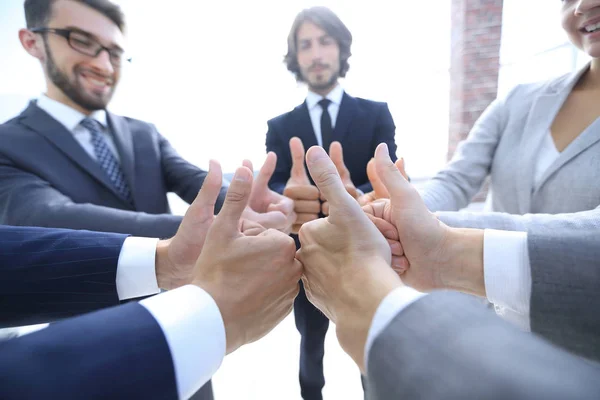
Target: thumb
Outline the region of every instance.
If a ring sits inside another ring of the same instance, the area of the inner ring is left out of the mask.
[[[377,172],[376,167],[376,163],[374,157],[367,163],[367,175],[370,183],[373,188],[373,190],[378,198],[389,198],[389,194],[386,187],[381,180]]]
[[[318,146],[314,146],[309,149],[306,159],[309,171],[314,181],[324,198],[329,202],[330,212],[330,216],[336,215],[337,211],[343,209],[350,210],[357,209],[362,212],[357,202],[347,191],[332,160],[328,156],[324,149]]]
[[[404,205],[411,206],[418,204],[413,202],[420,201],[420,197],[412,185],[408,183],[408,182],[401,172],[393,162],[389,156],[388,146],[383,142],[377,148],[375,153],[376,169],[378,175],[388,191],[391,199],[394,202],[400,202]]]
[[[343,149],[341,143],[333,141],[330,146],[329,155],[337,170],[341,178],[344,182],[350,178],[350,174],[344,162],[343,153]]]
[[[248,204],[252,186],[253,176],[251,171],[246,167],[239,167],[236,171],[227,192],[225,200],[222,207],[213,224],[215,230],[226,236],[232,236],[239,232],[239,222],[244,211]]]
[[[222,186],[222,170],[220,164],[216,161],[210,159],[209,166],[209,170],[204,180],[201,188],[197,196],[186,212],[186,217],[182,223],[187,222],[188,215],[193,217],[193,223],[201,223],[214,215],[214,208]]]
[[[276,165],[277,161],[277,155],[273,152],[269,152],[265,161],[259,172],[254,183],[254,185],[257,189],[266,188],[275,170]]]
[[[304,147],[301,140],[297,137],[293,137],[289,143],[292,160],[291,178],[298,183],[305,184],[310,184],[304,165],[305,153]]]
[[[409,179],[407,174],[405,170],[405,161],[403,157],[402,157],[396,161],[395,164],[398,169],[406,180],[408,180]]]

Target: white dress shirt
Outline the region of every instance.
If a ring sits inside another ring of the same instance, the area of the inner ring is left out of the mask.
[[[199,287],[192,285],[188,285],[141,301],[140,304],[147,308],[161,327],[167,342],[173,362],[179,399],[188,399],[206,383],[219,368],[226,353],[226,334],[223,320],[217,305],[209,294]]]
[[[120,158],[113,139],[108,129],[107,115],[105,110],[98,110],[93,112],[88,116],[64,104],[50,98],[45,95],[41,95],[37,100],[37,106],[43,110],[60,123],[70,132],[72,133],[74,137],[90,157],[95,160],[97,159],[94,151],[94,147],[91,140],[91,133],[87,129],[80,125],[81,121],[87,117],[94,119],[100,123],[102,127],[104,138],[110,150],[119,162]]]
[[[192,285],[186,286],[139,301],[154,317],[164,333],[173,361],[179,398],[188,399],[204,385],[218,369],[226,353],[226,335],[223,320],[217,305],[209,294],[199,287]],[[123,245],[118,261],[116,282],[119,299],[146,296],[159,293],[155,270],[156,239],[128,237]]]
[[[557,149],[553,139],[549,130],[545,136],[539,149],[537,155],[537,160],[535,165],[534,176],[534,181],[533,179],[534,186],[537,186],[543,175],[548,168],[560,155],[560,153]]]
[[[306,102],[314,132],[319,146],[323,146],[321,130],[321,118],[323,110],[321,106],[317,103],[325,98],[329,99],[331,102],[328,107],[328,109],[332,123],[333,130],[336,126],[336,122],[340,107],[344,92],[343,88],[338,84],[335,88],[330,91],[328,95],[324,97],[313,92],[309,91],[306,98]]]
[[[527,243],[527,232],[510,232],[490,230],[484,230],[484,278],[487,297],[490,302],[494,303],[500,316],[516,324],[524,329],[529,330],[530,319],[531,273]],[[399,287],[386,296],[377,309],[370,327],[365,347],[365,366],[368,362],[369,352],[374,340],[387,326],[393,319],[407,307],[425,295],[408,287]]]

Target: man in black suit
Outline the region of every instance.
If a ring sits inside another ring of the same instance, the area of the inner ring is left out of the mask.
[[[106,110],[119,81],[122,66],[127,60],[124,50],[124,18],[119,7],[108,0],[27,0],[24,5],[28,29],[20,30],[19,37],[25,50],[39,61],[45,73],[47,92],[29,105],[22,114],[0,126],[0,223],[14,225],[54,227],[126,233],[149,237],[171,237],[177,230],[182,217],[171,215],[167,199],[167,192],[173,192],[190,204],[204,182],[207,173],[183,159],[152,124],[112,114]],[[293,218],[293,202],[269,190],[266,184],[267,179],[263,179],[262,188],[257,187],[244,217],[260,222],[263,226],[285,230]],[[270,157],[265,168],[272,171],[276,160]],[[216,210],[220,209],[225,191],[217,199]]]
[[[295,200],[296,222],[292,232],[297,232],[303,223],[317,218],[327,212],[327,203],[321,204],[318,190],[304,171],[304,148],[319,145],[329,150],[348,191],[356,198],[372,190],[367,174],[367,165],[379,143],[386,142],[395,161],[395,126],[387,104],[353,97],[347,94],[339,84],[338,79],[345,76],[348,70],[352,35],[340,19],[329,8],[315,7],[301,11],[294,21],[288,37],[288,51],[285,57],[286,66],[296,77],[297,81],[306,83],[309,90],[306,101],[291,111],[269,121],[266,142],[267,151],[274,151],[278,157],[276,169],[270,181],[270,188]],[[324,340],[329,320],[307,300],[302,289],[295,303],[296,325],[301,335],[300,376],[301,393],[304,399],[322,399],[321,391],[325,383],[323,373]]]

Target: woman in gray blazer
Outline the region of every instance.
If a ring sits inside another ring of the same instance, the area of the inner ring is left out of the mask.
[[[447,166],[425,185],[421,192],[423,199],[431,211],[455,211],[465,207],[481,187],[486,177],[490,176],[492,181],[485,210],[514,214],[541,213],[568,213],[592,209],[600,205],[600,0],[562,0],[562,25],[572,43],[592,57],[591,62],[579,71],[547,82],[519,85],[504,97],[494,101],[476,123],[468,137],[460,146]],[[460,217],[454,215],[455,225],[460,223]],[[508,229],[503,224],[489,227]]]

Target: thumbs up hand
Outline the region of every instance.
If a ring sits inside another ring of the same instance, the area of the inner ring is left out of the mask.
[[[292,157],[292,167],[290,177],[284,190],[283,194],[294,201],[294,210],[296,214],[296,220],[292,228],[292,233],[298,233],[298,232],[303,223],[317,219],[321,208],[318,189],[312,185],[308,177],[304,164],[305,151],[302,142],[299,138],[295,137],[291,139],[289,144]]]
[[[344,162],[342,145],[338,141],[333,141],[330,146],[329,155],[335,166],[346,190],[352,197],[356,199],[359,197],[359,193],[352,181],[350,173]],[[320,198],[323,202],[321,206],[324,215],[329,215],[329,204],[322,193]]]
[[[245,167],[240,167],[236,172],[221,210],[214,220],[207,234],[203,249],[194,268],[192,283],[202,288],[209,293],[218,306],[225,328],[227,354],[241,346],[259,339],[272,329],[291,312],[294,300],[299,290],[298,282],[302,274],[302,265],[295,257],[296,247],[293,239],[286,234],[272,229],[267,229],[243,219],[243,214],[249,202],[253,181],[252,172]]]
[[[363,206],[380,199],[387,199],[390,197],[387,188],[383,183],[377,172],[375,160],[373,157],[367,164],[367,175],[373,189],[372,191],[361,196],[357,199],[360,205]],[[405,170],[405,163],[402,157],[395,162],[396,167],[407,181],[408,177]]]
[[[266,228],[270,228],[277,229],[285,233],[289,233],[296,219],[296,215],[294,211],[294,201],[276,192],[269,189],[268,184],[275,169],[277,161],[277,157],[275,153],[269,152],[264,164],[260,170],[252,186],[252,190],[250,195],[249,206],[245,211],[243,217],[256,222]],[[243,165],[253,172],[253,166],[250,160],[245,160]]]

